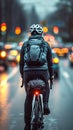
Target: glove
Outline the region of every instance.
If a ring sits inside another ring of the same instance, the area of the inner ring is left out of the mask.
[[[52,89],[53,81],[54,81],[54,77],[53,75],[50,79],[50,89]]]
[[[54,81],[54,76],[55,75],[51,76],[50,81]]]
[[[21,86],[20,86],[22,89],[23,85],[23,74],[21,74],[22,82]]]
[[[24,84],[23,80],[22,78],[22,80],[21,89],[23,86],[23,82]]]

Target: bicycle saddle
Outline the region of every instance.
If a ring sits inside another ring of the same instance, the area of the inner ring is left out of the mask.
[[[45,82],[43,80],[39,79],[32,79],[34,80],[30,80],[27,84],[28,87],[33,88],[44,88],[45,86]]]

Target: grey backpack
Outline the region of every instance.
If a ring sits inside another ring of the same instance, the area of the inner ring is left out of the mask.
[[[30,39],[29,38],[28,43],[25,49],[24,59],[27,65],[30,66],[41,66],[45,64],[46,60],[46,53],[43,41],[43,39],[39,40],[37,39]]]

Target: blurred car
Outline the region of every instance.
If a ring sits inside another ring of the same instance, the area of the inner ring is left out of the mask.
[[[8,69],[7,56],[7,51],[5,50],[3,42],[0,42],[0,71],[4,71]]]
[[[70,66],[73,66],[73,50],[70,54],[69,52],[69,56],[68,59],[69,57],[69,62]]]
[[[4,47],[7,52],[8,53],[12,48],[11,44],[7,43],[4,45]]]
[[[67,57],[69,51],[67,47],[56,47],[52,49],[56,52],[56,53],[58,56],[59,57]]]
[[[73,47],[72,45],[71,50],[73,53]]]
[[[8,63],[11,63],[17,65],[19,63],[20,59],[20,53],[18,49],[12,49],[8,51],[8,56],[7,57]]]
[[[69,53],[72,53],[73,51],[73,46],[71,46],[69,50]]]
[[[67,49],[68,47],[68,49],[70,53],[72,51],[73,43],[67,43],[64,45]]]
[[[56,78],[59,78],[59,59],[56,53],[52,50],[52,60],[53,64],[54,74]]]

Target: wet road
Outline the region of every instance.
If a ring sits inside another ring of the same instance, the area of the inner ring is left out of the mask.
[[[67,59],[64,59],[60,61],[60,79],[55,79],[54,82],[53,88],[50,92],[49,106],[51,110],[51,114],[49,116],[45,116],[44,119],[45,124],[44,130],[73,130],[73,68],[71,68],[70,69],[69,64]],[[4,73],[0,75],[0,130],[23,130],[24,126],[24,103],[26,94],[24,88],[20,88],[21,82],[21,80],[19,72],[19,67],[17,66],[13,68],[11,66],[8,71],[9,72]]]

